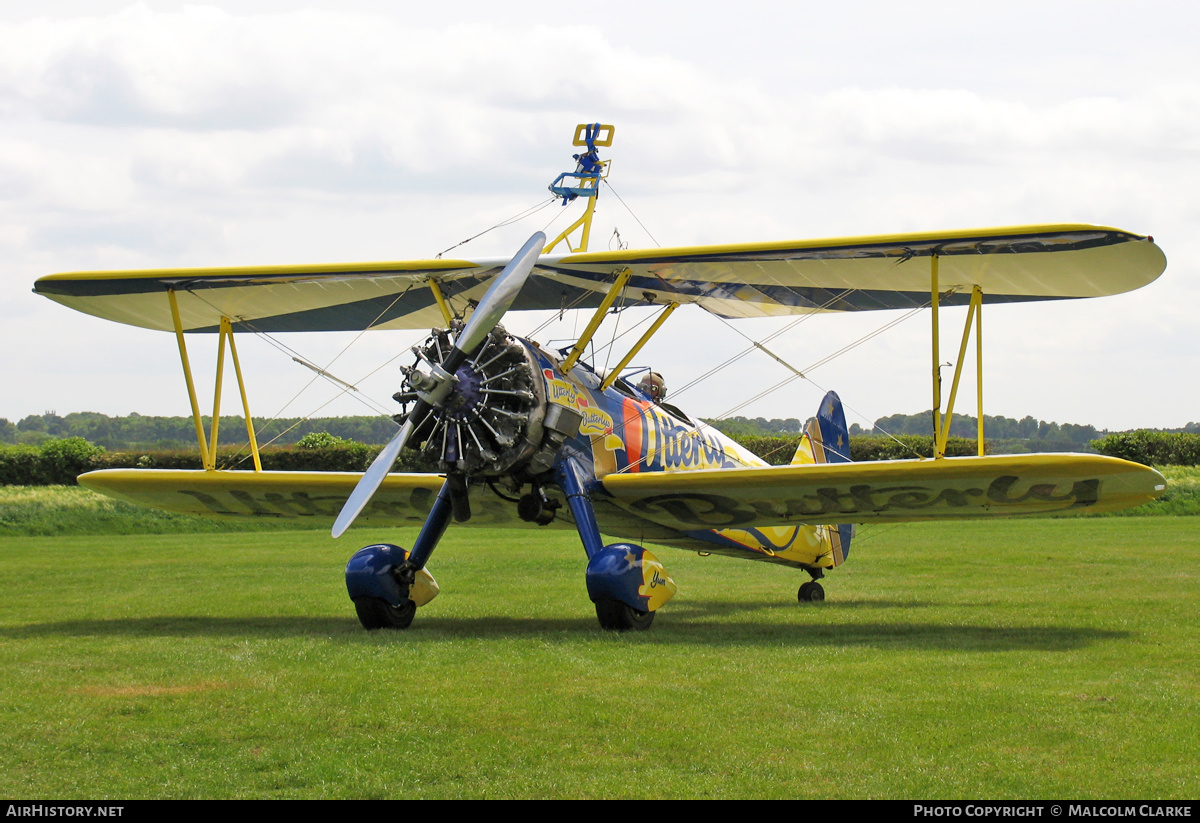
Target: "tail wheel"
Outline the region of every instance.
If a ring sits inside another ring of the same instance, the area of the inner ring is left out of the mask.
[[[393,606],[386,601],[379,598],[367,597],[361,597],[354,600],[356,612],[362,626],[368,630],[385,629],[405,629],[410,626],[415,616],[416,604],[411,600],[407,600],[399,607]]]
[[[655,613],[635,609],[620,601],[604,599],[595,602],[595,606],[598,620],[603,629],[615,631],[640,631],[648,629],[654,620]]]
[[[811,602],[821,602],[825,600],[825,594],[822,586],[813,580],[800,586],[798,593],[798,601],[802,603]]]

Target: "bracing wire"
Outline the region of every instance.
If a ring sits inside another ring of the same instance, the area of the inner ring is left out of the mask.
[[[441,259],[444,254],[474,240],[495,229],[510,225],[532,215],[556,202],[557,198],[552,197],[532,206],[519,213],[496,224],[438,253],[434,259]]]
[[[808,376],[810,372],[857,347],[893,327],[919,313],[923,307],[919,307],[910,310],[900,317],[892,320],[841,348],[837,351],[815,362],[803,370],[794,370],[794,373],[782,381],[734,407],[719,418],[725,418],[794,381],[803,377],[811,382],[818,388],[824,390]]]
[[[611,191],[621,204],[629,213],[638,224],[657,247],[661,248],[661,244],[656,239],[633,211],[620,196],[609,182],[605,178],[604,182],[607,187]]]
[[[803,370],[794,370],[793,374],[749,399],[720,415],[715,419],[724,419],[802,377],[823,393],[828,390],[811,378],[811,372],[921,312],[929,304],[924,304],[911,309],[901,316],[886,323],[833,353],[815,362]],[[917,451],[890,433],[881,429],[882,433],[916,456],[921,457]],[[843,402],[843,406],[866,421],[867,417],[853,407]]]
[[[676,397],[706,380],[744,357],[758,348],[755,341],[724,318],[720,318],[726,326],[745,339],[750,341],[751,345],[711,369],[673,392],[673,396]],[[810,319],[816,314],[845,298],[852,290],[847,289],[832,298],[814,310],[802,314],[775,332],[757,342],[763,344],[771,341]]]

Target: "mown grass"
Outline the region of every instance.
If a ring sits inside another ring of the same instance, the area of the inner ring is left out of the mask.
[[[80,486],[0,486],[0,536],[180,534],[228,532],[293,531],[306,527],[317,528],[327,525],[300,521],[219,519],[179,514],[137,506],[107,497]]]
[[[599,631],[583,587],[583,552],[567,534],[451,529],[430,564],[444,591],[404,633],[366,633],[358,627],[342,583],[342,565],[355,546],[381,539],[412,541],[413,533],[359,529],[351,546],[318,532],[0,539],[0,657],[6,677],[0,693],[0,794],[11,798],[264,797],[683,797],[1194,798],[1200,791],[1194,751],[1200,731],[1195,604],[1200,593],[1200,520],[1162,517],[924,524],[863,530],[848,562],[826,580],[827,603],[801,607],[794,600],[801,576],[786,569],[660,550],[681,591],[646,634],[618,635]]]

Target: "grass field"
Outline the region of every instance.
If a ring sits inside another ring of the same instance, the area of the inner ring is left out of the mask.
[[[647,633],[620,635],[599,631],[583,586],[583,553],[571,535],[451,529],[430,564],[444,591],[403,634],[360,630],[342,582],[342,567],[354,548],[376,540],[411,541],[414,535],[360,529],[336,543],[324,531],[0,538],[0,657],[5,675],[0,697],[0,796],[15,798],[661,797],[1194,798],[1198,795],[1200,520],[1192,517],[1142,517],[915,525],[864,530],[848,563],[825,580],[828,602],[800,607],[794,593],[803,576],[781,568],[660,550],[681,591]]]

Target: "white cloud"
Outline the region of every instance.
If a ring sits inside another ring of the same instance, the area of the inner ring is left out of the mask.
[[[1189,370],[1197,348],[1186,325],[1200,305],[1195,281],[1200,252],[1191,241],[1200,175],[1200,75],[1183,20],[1166,32],[1140,19],[1101,25],[1105,4],[1076,8],[1015,3],[1005,21],[960,5],[898,9],[871,5],[797,7],[749,2],[731,19],[616,3],[594,18],[554,17],[554,5],[465,5],[400,14],[386,4],[358,2],[349,10],[278,11],[269,5],[217,7],[158,4],[0,22],[0,246],[12,253],[2,274],[6,311],[38,318],[34,326],[0,331],[10,352],[49,332],[67,340],[36,344],[27,362],[5,362],[7,416],[70,406],[73,378],[46,379],[61,364],[62,349],[111,338],[118,358],[127,338],[66,318],[58,307],[27,302],[34,276],[66,269],[425,257],[538,201],[551,178],[570,165],[568,137],[575,123],[598,118],[617,125],[612,184],[660,243],[671,245],[1078,220],[1155,233],[1172,261],[1162,285],[1099,309],[1044,307],[1048,315],[1005,306],[989,313],[996,393],[1017,399],[998,411],[1102,425],[1179,425],[1197,417],[1195,391],[1172,386],[1170,407],[1151,408],[1117,390],[1086,397],[1093,367],[1048,356],[1088,341],[1088,358],[1108,357],[1117,373],[1144,374],[1155,335],[1120,337],[1114,328],[1159,326],[1163,383]],[[880,415],[927,404],[919,328],[869,356],[843,358],[847,396],[878,398]],[[682,339],[726,340],[706,316],[671,321],[677,330],[657,355],[681,378],[693,366],[672,351]],[[651,242],[618,201],[603,197],[592,244],[603,248],[615,226],[640,245]],[[881,318],[840,318],[819,337],[797,337],[802,366],[808,352],[886,322]],[[476,255],[502,255],[552,216],[542,211],[538,222],[495,231],[467,249]],[[720,392],[745,395],[774,378],[775,364],[755,361]],[[123,404],[149,380],[110,389],[100,380],[84,394],[92,406]],[[141,402],[182,413],[178,396],[151,389]],[[797,416],[791,400],[773,397],[754,413]],[[155,369],[175,369],[170,350]]]

